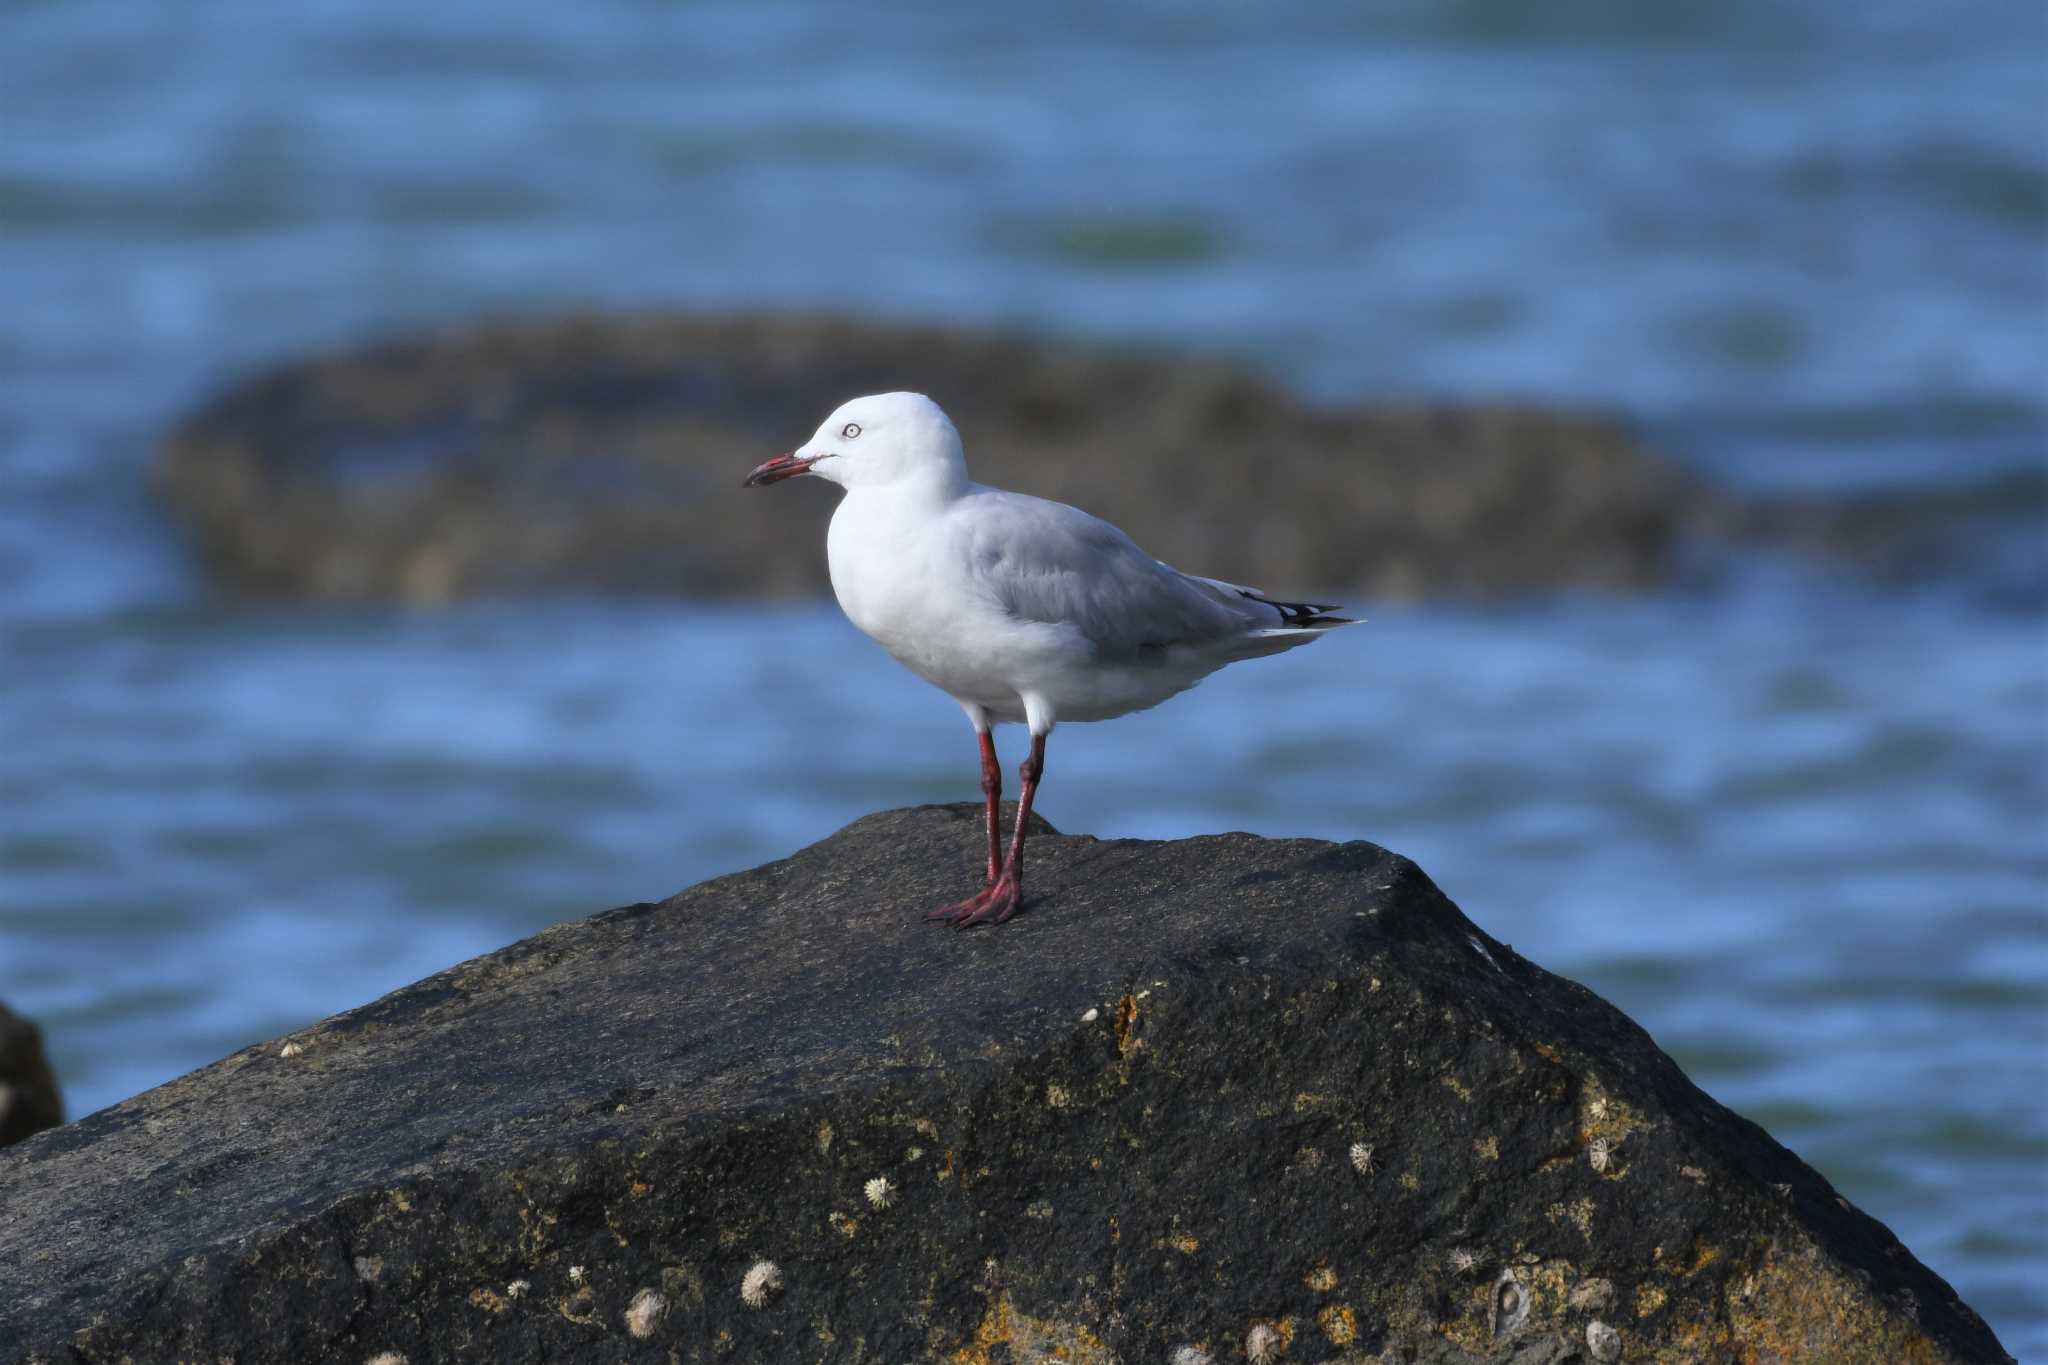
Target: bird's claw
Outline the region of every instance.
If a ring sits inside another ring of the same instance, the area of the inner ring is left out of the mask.
[[[974,896],[931,912],[926,916],[927,920],[948,922],[958,929],[986,923],[1000,924],[1009,919],[1021,903],[1021,887],[1016,878],[1003,877],[990,884]]]

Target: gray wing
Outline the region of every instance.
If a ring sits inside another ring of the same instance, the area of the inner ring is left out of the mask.
[[[1161,656],[1173,646],[1205,647],[1235,640],[1276,621],[1261,617],[1236,587],[1184,575],[1145,553],[1120,529],[1076,508],[1025,495],[981,488],[955,504],[969,575],[1005,613],[1023,620],[1073,626],[1105,660],[1134,663]]]

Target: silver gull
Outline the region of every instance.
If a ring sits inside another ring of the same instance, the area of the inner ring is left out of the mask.
[[[1181,573],[1142,551],[1122,530],[1075,507],[970,481],[958,430],[938,405],[924,395],[898,392],[852,399],[833,412],[804,446],[759,465],[744,480],[748,488],[812,474],[846,490],[831,522],[827,542],[831,582],[845,615],[907,668],[955,698],[978,735],[988,848],[983,890],[928,916],[962,926],[1007,920],[1021,903],[1026,832],[1050,733],[1058,720],[1102,720],[1148,708],[1191,687],[1223,665],[1308,644],[1333,627],[1355,623],[1324,605],[1271,600],[1256,589]],[[1030,737],[1012,838],[1004,854],[999,827],[1001,776],[990,726],[1005,721],[1026,723]]]

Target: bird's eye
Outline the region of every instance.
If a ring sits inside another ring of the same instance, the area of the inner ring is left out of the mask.
[[[858,423],[850,422],[842,427],[840,434],[844,439],[853,439],[858,437],[861,433],[862,428]]]

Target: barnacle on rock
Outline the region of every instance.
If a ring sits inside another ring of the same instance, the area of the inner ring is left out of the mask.
[[[783,1273],[775,1263],[764,1259],[755,1263],[746,1273],[740,1287],[741,1298],[749,1307],[762,1308],[776,1295],[780,1293],[784,1286]]]

